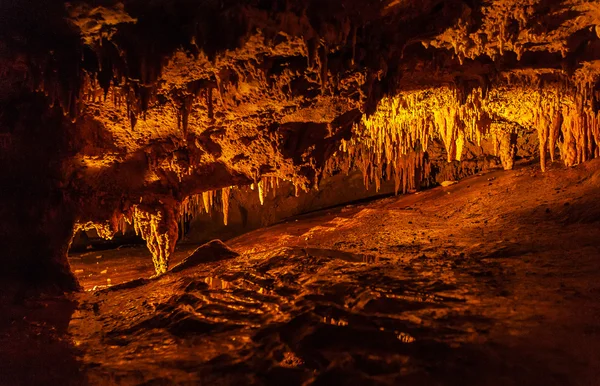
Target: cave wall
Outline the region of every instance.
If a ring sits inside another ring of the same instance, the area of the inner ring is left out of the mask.
[[[42,283],[53,285],[59,282],[63,288],[74,289],[78,287],[76,282],[71,276],[66,254],[75,224],[76,208],[65,195],[63,182],[64,160],[69,155],[68,134],[72,124],[64,121],[61,109],[48,108],[44,98],[38,95],[32,96],[30,91],[3,96],[0,109],[3,113],[0,125],[0,132],[4,139],[0,163],[3,176],[0,191],[0,216],[3,220],[0,225],[0,244],[2,248],[2,280],[22,281],[36,285]]]

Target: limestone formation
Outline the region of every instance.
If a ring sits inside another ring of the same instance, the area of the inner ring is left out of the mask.
[[[512,169],[516,157],[538,157],[542,171],[558,158],[568,167],[600,156],[599,92],[600,56],[600,2],[575,0],[404,1],[390,0],[181,1],[79,0],[68,3],[28,0],[1,2],[0,9],[0,143],[4,188],[0,202],[3,245],[8,245],[7,272],[30,270],[31,261],[50,259],[49,267],[64,272],[67,238],[52,225],[59,221],[68,232],[93,227],[108,238],[131,222],[152,251],[157,273],[164,273],[184,222],[201,211],[220,210],[227,224],[231,190],[253,184],[262,204],[283,180],[295,185],[296,195],[318,186],[322,178],[355,169],[362,170],[366,187],[394,179],[397,193],[415,190],[435,182],[440,163],[471,162],[477,157],[498,156],[504,169]],[[36,227],[39,243],[20,253],[24,232]],[[530,153],[523,145],[536,141],[537,153]],[[41,223],[36,213],[56,213]],[[29,208],[28,215],[17,216],[15,208]]]

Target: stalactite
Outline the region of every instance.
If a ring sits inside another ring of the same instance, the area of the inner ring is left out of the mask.
[[[180,222],[185,220],[189,221],[198,216],[199,214],[204,213],[211,214],[214,208],[219,202],[217,199],[218,192],[215,190],[211,190],[187,197],[181,204],[180,215],[181,215]],[[220,204],[222,205],[221,209],[223,216],[224,223],[226,226],[228,222],[229,206],[232,187],[223,187],[220,192]]]
[[[258,190],[258,194],[261,206],[262,205],[264,205],[264,201],[265,195],[263,186],[263,184],[264,186],[262,178],[257,184]]]
[[[178,238],[178,214],[175,209],[175,205],[164,205],[159,209],[151,209],[145,206],[143,207],[137,205],[133,207],[131,216],[136,234],[140,235],[146,242],[148,248],[152,255],[154,265],[156,274],[162,274],[167,271],[169,258],[174,250],[176,242]]]
[[[491,133],[492,141],[494,147],[493,154],[498,157],[499,157],[502,165],[505,170],[510,170],[513,168],[517,147],[517,136],[510,124],[502,123],[496,123],[492,125]]]
[[[270,189],[272,190],[273,194],[272,196],[275,197],[276,195],[276,190],[279,184],[278,179],[277,177],[270,177]]]
[[[202,198],[205,211],[205,212],[210,214],[211,210],[210,198],[210,194],[208,191],[202,193]]]
[[[559,146],[561,157],[566,166],[572,166],[578,163],[578,154],[577,137],[581,130],[580,123],[580,115],[571,107],[565,109],[563,113],[564,118],[562,128],[563,141]]]
[[[223,219],[224,223],[224,225],[228,225],[229,203],[231,187],[226,187],[221,190]]]
[[[482,138],[488,134],[490,120],[484,108],[483,92],[481,88],[460,92],[449,87],[443,87],[435,90],[419,91],[402,94],[392,98],[385,98],[381,101],[375,113],[362,119],[361,123],[354,128],[355,136],[349,141],[342,141],[339,151],[347,160],[339,164],[329,163],[328,169],[340,168],[347,172],[354,163],[362,171],[365,186],[368,190],[372,183],[378,191],[385,175],[388,179],[394,174],[397,192],[401,187],[403,192],[418,188],[420,182],[428,178],[428,168],[423,158],[431,139],[440,138],[445,145],[448,162],[461,159],[466,141],[475,141],[480,144]]]
[[[122,235],[125,235],[125,231],[126,233],[128,223],[126,217],[122,215],[118,217],[118,231],[120,231]]]

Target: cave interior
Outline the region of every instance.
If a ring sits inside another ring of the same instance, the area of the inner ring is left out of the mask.
[[[82,384],[513,385],[596,385],[600,377],[600,0],[195,0],[0,0],[0,293],[0,385]]]

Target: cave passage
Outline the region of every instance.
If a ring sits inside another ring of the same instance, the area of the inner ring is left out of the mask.
[[[600,379],[600,285],[600,2],[596,0],[152,0],[75,0],[71,1],[1,0],[0,17],[0,385],[81,384],[170,384],[593,385]]]

